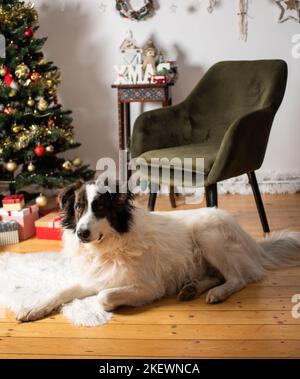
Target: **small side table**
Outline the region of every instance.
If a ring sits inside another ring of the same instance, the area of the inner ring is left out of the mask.
[[[161,84],[156,83],[154,84],[130,84],[112,85],[111,87],[117,89],[118,95],[118,122],[119,144],[119,149],[124,150],[130,146],[131,130],[130,103],[145,103],[149,102],[154,103],[161,103],[163,107],[172,105],[172,96],[171,89],[174,83]],[[170,188],[170,201],[173,208],[177,206],[176,205],[174,194],[174,188]],[[148,208],[152,208],[151,203]]]
[[[175,84],[173,83],[168,83],[164,84],[132,84],[112,85],[112,88],[116,88],[118,92],[118,119],[119,141],[119,150],[125,150],[130,144],[131,131],[130,128],[130,103],[136,102],[137,103],[143,103],[150,102],[161,103],[163,107],[172,105],[171,87]]]

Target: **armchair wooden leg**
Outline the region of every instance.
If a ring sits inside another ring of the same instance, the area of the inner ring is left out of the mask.
[[[151,184],[150,182],[150,193],[148,201],[148,210],[150,211],[154,211],[157,197],[157,193],[159,189],[159,186],[154,184]]]
[[[171,205],[172,208],[176,208],[176,202],[175,195],[174,186],[171,186],[170,188],[169,197]]]
[[[217,183],[215,183],[208,186],[205,186],[205,190],[206,200],[207,207],[218,207],[218,196],[217,187]]]
[[[257,208],[261,222],[263,229],[264,233],[269,233],[270,231],[269,225],[268,222],[263,203],[258,185],[255,173],[256,172],[252,171],[247,173],[249,180],[249,182],[252,188]]]

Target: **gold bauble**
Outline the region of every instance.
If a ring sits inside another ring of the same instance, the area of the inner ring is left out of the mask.
[[[75,167],[80,167],[82,165],[82,161],[81,158],[77,157],[75,157],[72,162]]]
[[[46,82],[48,88],[51,88],[53,84],[53,81],[50,79],[49,78]]]
[[[36,199],[35,201],[36,203],[39,207],[43,207],[47,205],[48,201],[46,197],[46,196],[41,193]]]
[[[2,66],[0,69],[0,76],[5,76],[7,74],[7,70]]]
[[[17,166],[16,162],[15,162],[11,160],[10,159],[8,163],[6,163],[5,167],[7,171],[12,172],[14,172],[16,170]]]
[[[37,104],[37,107],[39,111],[43,111],[47,110],[48,106],[48,105],[47,101],[43,98],[39,99],[39,100]]]
[[[18,79],[27,79],[30,73],[30,70],[28,66],[23,63],[22,63],[16,67],[15,74]]]
[[[31,162],[30,162],[27,167],[27,170],[30,172],[34,172],[35,170],[35,165]]]
[[[39,126],[37,124],[34,124],[30,125],[29,129],[34,132],[36,132],[38,130]]]
[[[21,128],[20,126],[15,123],[12,125],[12,131],[15,133],[19,133],[19,132]]]
[[[15,89],[11,89],[8,94],[9,97],[11,98],[15,96],[16,96],[17,92]]]
[[[62,165],[63,169],[66,171],[70,171],[72,168],[72,163],[69,161],[65,161]]]
[[[33,107],[35,104],[35,102],[33,98],[31,97],[30,96],[27,102],[27,104],[29,107]]]
[[[48,145],[50,146],[46,146],[46,151],[50,153],[53,153],[54,151],[54,146],[52,145]]]

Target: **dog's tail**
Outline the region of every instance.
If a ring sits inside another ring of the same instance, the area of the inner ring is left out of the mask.
[[[269,237],[257,241],[263,251],[261,258],[261,262],[264,268],[268,270],[272,270],[282,268],[296,266],[300,265],[300,232],[284,231],[272,233]]]

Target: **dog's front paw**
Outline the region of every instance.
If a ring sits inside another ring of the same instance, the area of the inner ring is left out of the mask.
[[[183,287],[176,298],[180,301],[189,301],[194,299],[197,295],[197,285],[195,282],[191,282]]]
[[[98,294],[97,298],[100,304],[104,311],[108,312],[112,312],[117,306],[114,300],[114,296],[112,291],[109,289],[107,290],[103,290]]]
[[[41,319],[51,313],[54,309],[54,308],[48,305],[48,306],[39,307],[33,308],[24,308],[17,314],[16,319],[21,322],[25,322],[34,321]]]
[[[219,288],[214,288],[210,290],[209,290],[206,297],[206,302],[209,304],[216,304],[224,301],[225,299],[224,295],[223,295],[222,291],[219,290]]]

